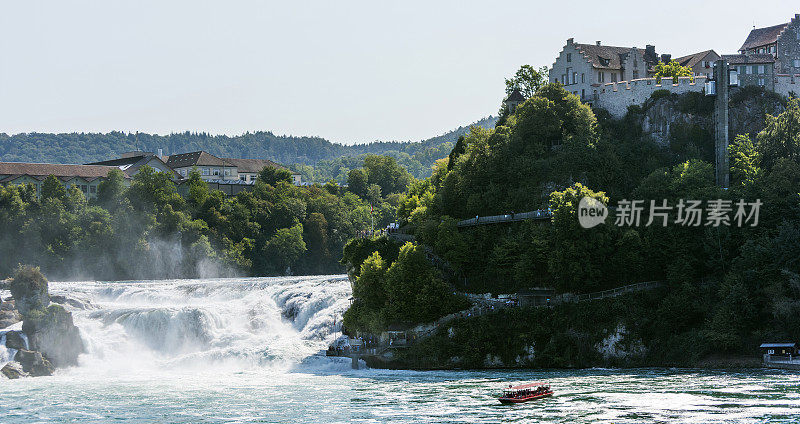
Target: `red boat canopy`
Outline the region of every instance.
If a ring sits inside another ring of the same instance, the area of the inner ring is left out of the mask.
[[[507,388],[504,390],[521,390],[525,389],[534,388],[547,385],[547,383],[545,382],[534,382]]]

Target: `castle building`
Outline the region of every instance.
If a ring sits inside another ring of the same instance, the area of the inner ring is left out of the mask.
[[[654,68],[659,59],[653,45],[647,45],[646,48],[607,46],[598,41],[594,44],[585,44],[575,43],[571,37],[556,59],[549,73],[550,82],[559,82],[570,92],[578,96],[584,101],[590,102],[596,99],[605,84],[621,81],[629,81],[654,75]]]
[[[731,70],[736,70],[737,85],[741,87],[752,86],[759,86],[771,91],[775,91],[775,60],[772,54],[760,53],[752,53],[748,54],[723,55],[723,59],[729,64]]]
[[[796,14],[789,22],[764,28],[753,28],[738,52],[743,55],[764,54],[770,54],[774,59],[775,74],[800,74],[800,14]]]

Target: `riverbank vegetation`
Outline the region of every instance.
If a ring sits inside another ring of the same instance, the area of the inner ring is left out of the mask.
[[[452,268],[451,283],[459,290],[478,293],[511,293],[533,287],[550,287],[561,293],[586,293],[642,281],[664,281],[665,288],[651,294],[574,305],[566,304],[550,309],[505,310],[483,317],[460,321],[441,330],[434,342],[423,344],[417,354],[436,352],[433,362],[443,367],[454,357],[464,362],[452,366],[485,367],[486,355],[503,357],[498,366],[516,366],[515,358],[533,355],[532,364],[542,366],[575,366],[600,364],[602,340],[617,331],[620,342],[638,346],[626,360],[633,364],[692,364],[711,354],[756,355],[758,344],[765,340],[800,340],[800,174],[800,100],[788,101],[777,116],[749,117],[766,120],[760,132],[740,135],[730,147],[731,187],[723,190],[715,184],[712,137],[677,134],[676,143],[657,144],[642,133],[640,108],[632,108],[628,117],[616,121],[586,105],[556,84],[547,84],[490,130],[476,128],[458,142],[448,158],[438,162],[430,178],[413,182],[401,200],[398,215],[422,245],[428,246]],[[613,217],[590,230],[580,226],[577,217],[578,200],[589,195],[612,207],[624,199],[643,199],[643,211],[637,225],[615,225]],[[457,228],[457,220],[548,208],[554,213],[551,220]],[[676,206],[680,200],[702,200],[703,218],[699,225],[680,225]],[[706,221],[708,200],[731,201],[730,221],[717,227]],[[751,220],[736,224],[737,201],[761,202],[757,225]],[[658,216],[648,225],[650,201],[670,204],[667,227]],[[700,104],[698,111],[708,109],[690,94],[680,104]]]
[[[377,177],[367,193],[356,193],[333,184],[299,187],[292,185],[290,172],[266,168],[261,172],[253,190],[229,198],[219,191],[210,190],[197,173],[190,174],[185,195],[181,195],[168,176],[145,166],[126,188],[121,172],[114,172],[99,187],[97,199],[88,201],[78,188],[67,189],[53,176],[44,181],[40,196],[32,185],[0,187],[0,275],[9,275],[19,263],[34,264],[55,279],[115,279],[247,275],[321,274],[341,272],[340,258],[344,244],[374,225],[383,226],[395,219],[396,204],[392,205],[392,198],[381,194],[381,179]],[[392,157],[368,159],[370,175],[397,175],[398,166]],[[396,182],[391,190],[404,191],[403,182]],[[411,180],[407,173],[401,173],[406,183]]]

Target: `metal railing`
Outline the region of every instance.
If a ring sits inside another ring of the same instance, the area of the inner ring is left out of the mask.
[[[534,220],[542,220],[549,219],[553,216],[551,210],[542,209],[533,211],[520,213],[514,213],[501,215],[485,216],[477,216],[473,218],[462,220],[457,223],[457,227],[466,227],[471,226],[493,224],[511,222],[516,222],[533,219]]]
[[[624,294],[639,291],[647,290],[659,287],[663,285],[663,282],[659,281],[650,281],[646,282],[636,283],[612,289],[592,293],[577,295],[573,296],[574,300],[578,302],[592,300],[597,300],[605,298],[614,297]]]

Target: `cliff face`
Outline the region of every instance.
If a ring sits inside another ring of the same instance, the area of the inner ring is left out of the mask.
[[[673,147],[693,141],[702,151],[702,145],[710,143],[713,148],[714,116],[714,98],[704,96],[699,93],[684,93],[686,94],[655,95],[646,101],[641,107],[630,109],[627,118],[639,126],[643,137],[648,137],[663,147]],[[755,87],[749,87],[744,89],[734,88],[731,93],[729,124],[729,131],[731,142],[738,134],[749,134],[753,137],[764,128],[766,114],[777,115],[785,110],[785,100],[778,95]]]

